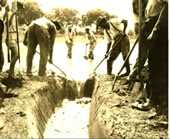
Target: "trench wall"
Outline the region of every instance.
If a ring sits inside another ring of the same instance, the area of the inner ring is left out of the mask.
[[[76,90],[75,83],[71,81],[70,81],[66,83],[66,79],[58,77],[54,78],[49,78],[41,80],[37,79],[31,80],[26,80],[23,87],[21,88],[15,89],[10,92],[12,94],[18,95],[15,97],[8,98],[1,100],[0,115],[0,138],[25,138],[23,139],[30,138],[43,138],[43,134],[47,122],[56,107],[61,105],[62,101],[65,97],[69,97],[73,100]],[[66,93],[66,91],[68,92],[70,93]]]
[[[125,80],[117,80],[113,91],[112,89],[113,79],[111,76],[104,76],[96,77],[95,85],[92,97],[89,120],[89,137],[93,139],[96,138],[119,139],[124,139],[122,138],[131,139],[159,139],[161,138],[168,139],[168,120],[166,115],[157,114],[157,113],[154,107],[151,107],[149,110],[143,111],[136,109],[131,108],[131,103],[135,100],[134,95],[127,91],[127,85],[125,84]],[[137,92],[139,87],[135,86],[137,87],[133,90]]]

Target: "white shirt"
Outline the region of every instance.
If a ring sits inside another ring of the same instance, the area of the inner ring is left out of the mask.
[[[70,40],[75,41],[73,40],[74,38],[74,32],[73,31],[69,32],[67,31],[65,35],[65,40],[68,42],[72,41]]]
[[[96,38],[93,32],[90,31],[89,34],[86,35],[88,43],[91,44],[96,42]]]
[[[55,29],[56,31],[56,27],[55,26],[51,21],[44,17],[40,18],[39,18],[33,21],[32,22],[30,25],[31,26],[34,24],[38,25],[46,29],[50,28],[49,27],[49,26],[53,26]]]

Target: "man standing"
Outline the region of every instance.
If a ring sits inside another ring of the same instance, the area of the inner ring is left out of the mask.
[[[135,66],[134,65],[133,70],[129,77],[129,89],[130,91],[133,87],[134,83],[136,79],[139,80],[141,72],[144,67],[146,61],[148,57],[150,44],[149,40],[147,38],[150,34],[152,31],[157,20],[162,7],[161,1],[160,3],[159,0],[148,0],[147,5],[145,9],[145,18],[142,19],[147,19],[144,22],[143,26],[142,24],[141,35],[141,41],[140,54],[140,58],[138,57],[136,61]]]
[[[145,58],[148,58],[149,76],[149,80],[147,82],[145,90],[147,96],[144,96],[146,100],[146,97],[150,97],[150,101],[156,106],[158,105],[161,106],[161,110],[162,110],[167,113],[167,110],[164,111],[163,109],[167,109],[168,107],[168,1],[164,0],[149,0],[146,9],[146,17],[147,21],[146,22],[142,32],[149,27],[152,27],[148,30],[150,31],[144,32],[148,34],[142,35],[144,41],[142,45],[143,46],[145,46],[148,51],[147,57]],[[136,107],[139,109],[144,109],[150,105],[146,105],[146,106],[142,103],[141,99],[143,99],[142,95],[132,106]],[[143,66],[144,63],[139,63],[138,68]],[[141,73],[139,71],[137,75]],[[143,51],[140,52],[143,53]]]
[[[91,29],[87,28],[85,29],[86,35],[86,37],[88,42],[86,44],[86,49],[85,58],[88,59],[94,59],[94,56],[93,51],[96,46],[96,38],[93,32],[89,30]]]
[[[46,69],[46,65],[49,57],[49,62],[52,63],[53,53],[53,47],[56,35],[56,28],[57,30],[62,29],[57,21],[53,23],[53,22],[48,19],[44,17],[43,17],[33,21],[29,26],[27,30],[25,35],[24,44],[28,46],[27,57],[27,75],[32,75],[32,71],[31,73],[32,67],[32,62],[34,54],[35,54],[37,45],[39,44],[40,48],[40,58],[39,69],[39,73],[38,71],[39,76],[45,76]]]
[[[67,46],[68,50],[67,56],[69,57],[67,58],[72,58],[72,49],[74,42],[74,38],[75,34],[71,26],[69,26],[66,32],[65,37],[65,42]]]
[[[127,26],[127,22],[126,20],[122,20],[119,24],[119,22],[115,24],[117,24],[121,26],[122,24],[123,26],[124,27],[120,29],[114,25],[111,21],[109,21],[105,18],[99,18],[97,21],[97,30],[100,26],[103,30],[104,29],[107,39],[108,43],[107,44],[107,50],[105,55],[106,59],[109,55],[109,57],[107,61],[107,74],[110,75],[111,75],[112,71],[112,67],[113,61],[117,58],[120,53],[122,53],[124,61],[127,56],[130,48],[130,44],[128,36],[125,34]],[[119,76],[125,76],[129,75],[130,71],[130,68],[129,61],[128,59],[125,66],[126,68],[126,73],[125,73]],[[109,53],[110,55],[107,54]]]
[[[10,49],[11,53],[11,60],[10,65],[9,72],[8,76],[12,78],[15,76],[14,73],[15,65],[19,57],[17,43],[17,27],[16,25],[17,21],[16,23],[17,17],[16,19],[17,9],[17,3],[16,1],[12,1],[12,4],[7,6],[6,9],[6,24],[7,28],[6,26],[7,31],[6,42],[7,47]]]
[[[147,10],[148,16],[159,16],[155,24],[153,29],[148,38],[151,44],[148,56],[149,71],[150,75],[149,77],[150,81],[150,85],[149,83],[151,89],[147,91],[151,91],[152,95],[151,100],[153,104],[158,105],[163,109],[164,109],[168,108],[168,1],[166,0],[149,0],[148,7],[146,8]],[[165,111],[163,110],[167,115],[168,109]]]

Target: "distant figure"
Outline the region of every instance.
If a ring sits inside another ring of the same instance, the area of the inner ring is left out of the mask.
[[[66,32],[65,37],[65,42],[67,46],[68,50],[67,56],[69,57],[67,58],[72,58],[72,49],[74,42],[74,38],[75,34],[71,26],[69,26]]]
[[[97,20],[97,24],[96,28],[98,29],[100,26],[103,30],[104,29],[105,32],[104,32],[107,38],[107,50],[105,55],[106,59],[108,56],[107,64],[107,74],[110,75],[112,74],[112,65],[114,61],[118,56],[121,52],[122,53],[124,61],[127,56],[130,48],[130,44],[129,39],[125,32],[126,32],[127,24],[127,20],[122,20],[119,24],[119,22],[115,24],[123,25],[123,27],[124,28],[120,29],[113,23],[109,21],[105,18],[100,18]],[[128,59],[125,66],[126,68],[126,73],[125,73],[119,76],[128,76],[130,72],[130,68],[129,61]],[[110,51],[111,53],[108,55],[108,54]],[[116,46],[114,45],[117,44]]]
[[[53,47],[56,35],[56,28],[57,30],[61,29],[61,27],[57,21],[53,22],[48,19],[44,17],[43,17],[33,21],[29,26],[26,32],[24,41],[23,43],[28,46],[27,57],[27,75],[32,75],[32,62],[34,54],[35,54],[37,45],[39,44],[40,48],[40,58],[39,69],[39,73],[38,71],[39,76],[45,76],[46,69],[46,65],[49,57],[49,62],[52,63],[53,63],[52,58],[53,58],[52,53],[53,55]]]
[[[96,38],[93,32],[89,30],[91,29],[87,28],[85,29],[86,35],[86,36],[88,43],[87,41],[86,46],[85,57],[84,55],[85,59],[94,59],[94,56],[93,51],[96,46]]]

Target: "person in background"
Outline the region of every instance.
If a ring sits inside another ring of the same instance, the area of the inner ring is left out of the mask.
[[[71,26],[69,26],[66,32],[65,37],[65,42],[67,46],[68,50],[67,54],[68,58],[72,58],[72,48],[74,44],[74,38],[75,34]]]
[[[86,45],[86,49],[84,58],[87,59],[94,59],[94,52],[93,54],[94,49],[96,46],[96,38],[93,32],[89,30],[91,29],[87,28],[85,30],[87,41]]]

